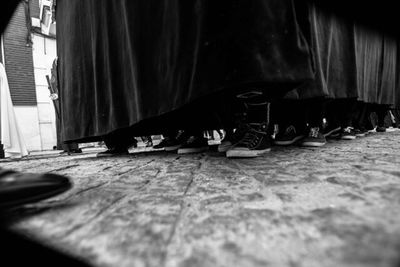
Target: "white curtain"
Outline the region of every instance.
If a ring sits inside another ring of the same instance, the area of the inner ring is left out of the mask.
[[[20,158],[28,155],[29,154],[27,149],[21,132],[15,115],[14,109],[11,98],[7,77],[5,69],[2,63],[0,63],[0,112],[1,132],[0,139],[4,147],[5,153],[5,157],[16,158]]]

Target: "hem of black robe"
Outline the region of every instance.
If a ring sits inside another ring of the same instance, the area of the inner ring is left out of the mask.
[[[183,113],[193,105],[199,106],[203,106],[200,111],[211,108],[209,99],[218,96],[220,97],[225,94],[235,94],[236,91],[245,88],[255,88],[263,90],[265,92],[267,100],[271,102],[277,99],[282,99],[286,93],[302,86],[306,83],[310,82],[311,78],[308,78],[302,81],[292,82],[275,82],[277,83],[269,82],[267,83],[262,81],[258,82],[246,82],[230,87],[224,87],[224,89],[216,90],[212,93],[202,96],[176,108],[148,118],[145,118],[129,125],[125,125],[104,133],[100,133],[96,135],[84,137],[64,138],[63,142],[67,144],[72,143],[85,143],[102,141],[105,136],[118,130],[127,131],[135,137],[141,136],[162,134],[166,131],[166,127],[161,127],[158,125],[165,125],[180,113]],[[218,118],[214,118],[207,122],[202,120],[201,124],[202,130],[223,129],[225,125]],[[219,104],[225,104],[220,102]]]

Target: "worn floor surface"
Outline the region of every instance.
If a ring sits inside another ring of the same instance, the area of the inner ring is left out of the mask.
[[[63,195],[19,211],[21,218],[12,225],[13,229],[69,254],[80,258],[95,266],[153,266],[157,267],[188,266],[200,267],[219,266],[374,266],[400,267],[400,131],[382,134],[377,133],[352,141],[331,141],[324,148],[314,149],[294,147],[276,148],[269,154],[257,159],[227,159],[216,151],[197,155],[182,156],[161,152],[143,152],[124,157],[109,159],[97,159],[93,153],[76,156],[38,157],[27,160],[0,162],[2,167],[34,172],[52,172],[71,176],[75,187]]]

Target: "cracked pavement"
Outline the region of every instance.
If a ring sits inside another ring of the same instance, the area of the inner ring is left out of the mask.
[[[40,157],[17,161],[1,161],[2,167],[31,172],[52,172],[67,175],[74,181],[74,187],[62,195],[15,211],[12,229],[96,266],[153,266],[178,267],[193,266],[197,267],[220,266],[375,266],[398,267],[400,262],[400,131],[377,133],[351,141],[331,141],[323,148],[274,147],[271,153],[257,159],[229,159],[214,151],[201,154],[184,156],[158,151],[145,151],[118,158],[96,158],[94,153],[70,156]]]

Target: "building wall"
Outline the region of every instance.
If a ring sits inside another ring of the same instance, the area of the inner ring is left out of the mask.
[[[10,91],[14,105],[31,106],[36,106],[36,96],[34,76],[33,66],[32,47],[27,46],[28,29],[26,25],[25,5],[22,1],[13,16],[4,34],[4,42],[5,62],[6,70],[9,82]]]
[[[56,42],[54,38],[46,37],[41,34],[31,34],[26,25],[26,7],[23,2],[18,7],[4,34],[5,65],[10,87],[10,91],[14,106],[17,119],[24,139],[29,151],[48,150],[52,149],[57,143],[56,137],[55,116],[54,106],[49,97],[49,92],[45,75],[51,75],[51,69],[52,63],[56,56]],[[30,16],[37,18],[39,17],[39,0],[30,0]],[[32,37],[32,44],[27,46],[28,34]]]
[[[29,1],[30,5],[30,12],[31,17],[38,18],[39,18],[40,14],[40,1],[38,0],[31,0]]]
[[[39,127],[41,139],[42,150],[47,150],[51,149],[57,144],[56,129],[55,112],[53,104],[50,98],[50,92],[48,88],[48,84],[46,79],[46,75],[51,76],[51,70],[52,64],[57,55],[56,52],[56,40],[36,34],[32,34],[33,46],[33,58],[34,66],[35,84],[37,99],[37,107],[38,111]]]

